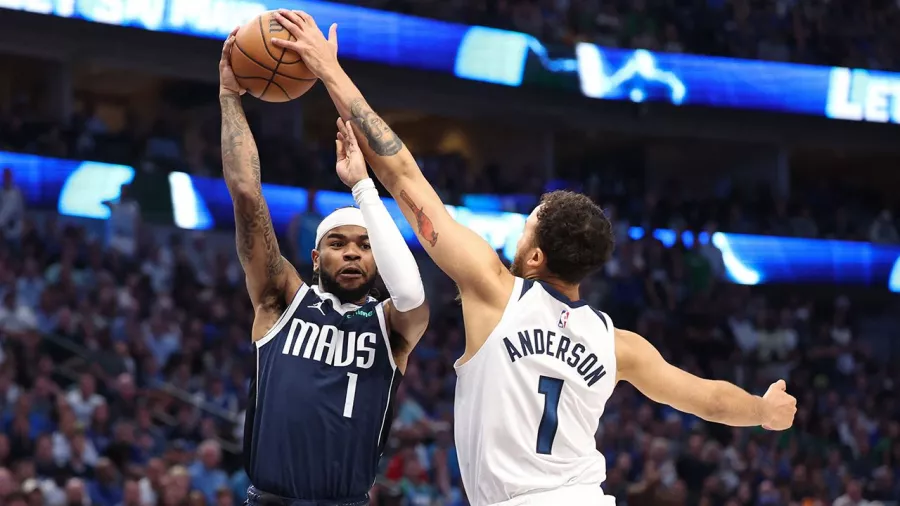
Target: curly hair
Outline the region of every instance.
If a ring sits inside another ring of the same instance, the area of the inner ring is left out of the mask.
[[[542,196],[535,232],[536,246],[540,248],[546,256],[547,269],[561,280],[570,283],[579,283],[588,275],[600,268],[609,259],[614,247],[614,236],[611,223],[601,208],[585,195],[568,191],[553,191]]]

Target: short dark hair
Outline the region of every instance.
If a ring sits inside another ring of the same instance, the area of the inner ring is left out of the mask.
[[[553,191],[542,196],[535,233],[536,246],[540,248],[546,256],[547,269],[561,280],[570,283],[579,283],[588,275],[600,268],[609,259],[614,247],[614,236],[612,226],[604,211],[589,198],[583,194],[567,191]]]
[[[14,491],[6,497],[6,502],[4,503],[10,504],[14,504],[18,502],[28,504],[28,496],[24,492],[20,491]]]

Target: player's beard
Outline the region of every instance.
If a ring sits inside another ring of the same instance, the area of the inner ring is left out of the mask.
[[[509,268],[510,273],[517,277],[524,277],[524,268],[525,258],[524,251],[517,251],[517,252]]]
[[[369,277],[364,283],[355,288],[349,289],[342,287],[334,276],[322,269],[321,268],[319,273],[321,286],[324,291],[332,294],[338,298],[342,303],[356,303],[365,298],[372,290],[376,282],[376,276]]]

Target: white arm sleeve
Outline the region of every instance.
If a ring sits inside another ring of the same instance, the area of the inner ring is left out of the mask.
[[[371,177],[354,184],[352,191],[353,196],[363,215],[377,267],[389,293],[394,307],[401,312],[406,312],[421,306],[425,300],[424,288],[417,264],[406,242],[380,198]]]

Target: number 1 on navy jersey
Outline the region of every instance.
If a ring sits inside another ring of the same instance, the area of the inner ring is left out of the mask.
[[[558,428],[558,410],[561,392],[564,384],[563,380],[556,378],[541,376],[539,381],[538,392],[545,396],[545,401],[543,413],[538,430],[536,449],[537,453],[542,454],[551,454],[553,444]]]
[[[344,407],[343,416],[347,418],[351,418],[354,404],[357,384],[358,374],[350,372],[347,373],[348,379],[348,387]]]

